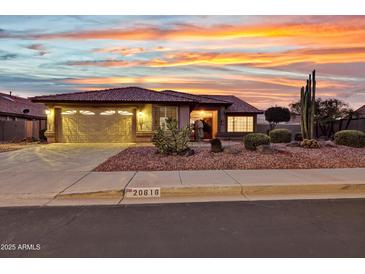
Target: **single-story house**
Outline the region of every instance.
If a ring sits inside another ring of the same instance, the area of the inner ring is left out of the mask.
[[[363,105],[363,106],[356,110],[355,113],[358,117],[359,118],[365,118],[365,105]]]
[[[18,141],[31,138],[39,139],[39,131],[46,128],[46,123],[45,104],[34,103],[29,100],[28,99],[12,95],[10,91],[9,95],[5,93],[0,93],[0,141]]]
[[[46,135],[49,142],[149,142],[154,132],[158,127],[163,126],[167,117],[178,119],[179,128],[190,124],[199,119],[203,120],[206,139],[215,137],[230,138],[241,137],[248,133],[256,131],[256,115],[263,112],[235,96],[217,95],[195,95],[171,90],[159,91],[137,87],[126,87],[110,89],[40,96],[30,98],[33,102],[44,103],[47,107],[47,128]]]

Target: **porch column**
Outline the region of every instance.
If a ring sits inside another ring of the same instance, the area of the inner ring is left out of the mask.
[[[55,135],[54,118],[54,109],[53,107],[49,107],[47,111],[46,109],[47,121],[47,130],[45,131],[45,135],[48,143],[53,143],[57,140],[55,140]]]
[[[61,107],[55,107],[54,123],[55,131],[55,141],[58,142],[62,142],[62,117],[61,115],[62,111]]]
[[[47,142],[49,143],[60,142],[61,140],[61,123],[62,125],[61,116],[61,108],[59,107],[50,107],[47,111],[47,129],[45,133],[45,135],[47,138]]]

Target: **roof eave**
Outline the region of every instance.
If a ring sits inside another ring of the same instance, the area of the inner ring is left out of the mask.
[[[94,104],[144,104],[148,103],[159,104],[163,103],[164,104],[196,104],[199,102],[189,101],[161,101],[155,100],[135,101],[128,101],[118,100],[120,101],[114,100],[110,101],[106,100],[57,100],[37,99],[31,99],[32,102],[37,103],[50,103],[54,104],[63,103],[68,103],[75,104],[80,103],[85,104],[89,103]]]
[[[36,119],[45,119],[47,118],[46,115],[42,116],[34,115],[30,115],[18,113],[2,112],[0,110],[0,116],[8,116],[21,118]]]
[[[226,114],[262,114],[265,112],[261,111],[225,111]]]

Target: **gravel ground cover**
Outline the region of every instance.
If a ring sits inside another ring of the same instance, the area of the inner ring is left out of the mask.
[[[25,147],[25,144],[19,143],[0,143],[0,153],[2,152],[6,152],[20,149]]]
[[[231,146],[231,150],[235,153],[211,153],[209,147],[194,147],[195,154],[191,156],[169,156],[158,154],[154,147],[131,147],[110,158],[95,169],[95,171],[156,171],[179,170],[206,170],[229,169],[299,169],[322,168],[344,168],[365,167],[365,148],[352,148],[343,146],[331,147],[322,147],[319,149],[308,149],[297,147],[288,147],[284,144],[274,144],[275,152],[270,154],[265,154],[255,151],[249,151],[244,148],[242,144],[236,144]]]

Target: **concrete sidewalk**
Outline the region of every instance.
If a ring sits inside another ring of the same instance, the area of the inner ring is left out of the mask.
[[[116,204],[127,204],[150,203],[207,201],[232,201],[298,199],[338,198],[356,198],[365,197],[365,168],[355,168],[351,169],[271,170],[214,170],[192,171],[103,172],[65,171],[31,172],[1,172],[0,187],[0,206],[46,206],[69,205]],[[160,188],[160,197],[140,198],[132,198],[125,194],[134,189],[147,188]]]

